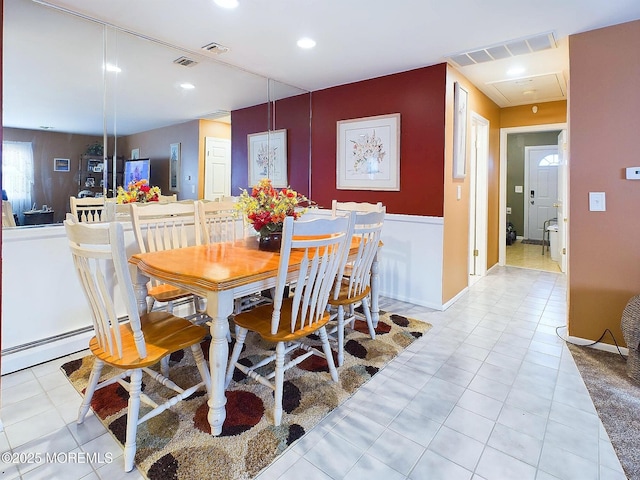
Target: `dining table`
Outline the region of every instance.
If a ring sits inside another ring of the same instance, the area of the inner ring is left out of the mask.
[[[249,237],[233,242],[217,243],[152,252],[133,254],[128,261],[137,268],[133,269],[132,276],[139,312],[146,313],[146,285],[150,277],[186,290],[206,299],[206,312],[209,317],[211,339],[209,357],[211,380],[211,388],[208,403],[209,410],[208,415],[212,435],[220,435],[226,415],[225,378],[228,360],[229,317],[234,313],[234,299],[254,294],[275,287],[280,257],[279,252],[260,251],[256,237]],[[379,317],[378,299],[379,283],[377,255],[372,267],[371,286],[371,311],[373,323],[377,325]],[[289,259],[288,281],[292,281],[300,268],[302,253],[293,250]],[[356,253],[358,246],[357,239],[351,245],[350,256]]]

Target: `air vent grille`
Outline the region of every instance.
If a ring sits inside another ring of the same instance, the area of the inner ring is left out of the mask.
[[[463,67],[511,57],[558,47],[553,33],[545,33],[522,39],[512,40],[496,45],[477,49],[467,52],[458,53],[446,56],[447,59],[459,66]]]
[[[210,53],[216,54],[220,54],[225,53],[230,50],[229,49],[229,48],[217,43],[213,42],[211,43],[206,45],[202,47],[202,50],[204,50]]]
[[[173,63],[179,65],[187,67],[191,67],[196,65],[198,62],[185,56],[181,56],[173,61]]]

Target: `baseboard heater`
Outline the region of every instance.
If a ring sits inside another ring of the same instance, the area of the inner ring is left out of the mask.
[[[60,334],[0,350],[0,360],[1,374],[3,375],[27,368],[87,349],[89,340],[94,334],[93,325],[66,332]],[[176,310],[192,306],[191,298],[185,298],[174,302],[174,313],[181,315]],[[128,321],[127,316],[119,317],[120,322]]]

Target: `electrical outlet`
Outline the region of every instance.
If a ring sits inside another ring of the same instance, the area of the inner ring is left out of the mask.
[[[512,212],[512,211],[511,207],[506,207],[506,212],[507,214],[511,214]]]

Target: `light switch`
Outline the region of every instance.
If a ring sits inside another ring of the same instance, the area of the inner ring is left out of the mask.
[[[515,193],[523,193],[523,186],[515,186]]]
[[[605,192],[589,192],[589,211],[606,211],[606,205]]]
[[[457,200],[460,200],[462,196],[462,190],[461,185],[457,185]]]

